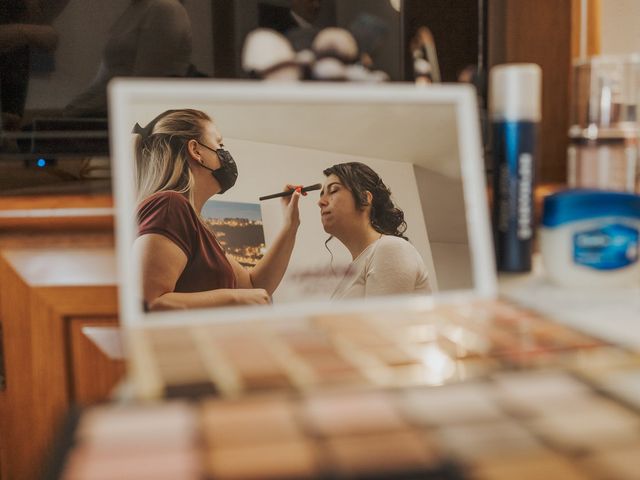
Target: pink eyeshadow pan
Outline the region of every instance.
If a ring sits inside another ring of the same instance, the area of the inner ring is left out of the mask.
[[[327,436],[350,435],[399,430],[405,428],[405,423],[396,409],[390,396],[384,393],[374,392],[376,393],[364,393],[326,394],[306,398],[303,405],[302,410],[309,425],[315,432]]]

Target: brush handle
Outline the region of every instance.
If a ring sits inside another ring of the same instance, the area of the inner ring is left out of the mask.
[[[293,194],[297,189],[292,189],[290,190],[264,196],[259,197],[260,202],[261,201],[276,198],[285,197]],[[303,193],[316,190],[320,190],[322,187],[322,185],[318,183],[319,184],[315,184],[305,187],[301,188],[301,193]]]

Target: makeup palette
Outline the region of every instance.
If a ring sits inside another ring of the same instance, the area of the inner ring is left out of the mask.
[[[498,302],[483,302],[440,305],[427,310],[388,313],[327,315],[266,321],[152,327],[130,331],[132,354],[138,356],[132,378],[141,398],[156,399],[136,406],[94,408],[82,416],[62,476],[63,480],[91,478],[307,479],[326,478],[459,478],[482,479],[523,478],[604,479],[609,463],[625,474],[631,454],[622,453],[640,442],[640,415],[631,400],[617,401],[614,389],[585,375],[591,358],[599,373],[623,366],[619,383],[636,374],[634,356],[526,310]],[[91,476],[96,467],[108,472]]]
[[[586,364],[580,365],[577,371],[582,377],[586,379],[604,393],[613,396],[626,403],[631,407],[640,410],[640,355],[617,356],[613,357],[593,365]]]
[[[172,400],[129,406],[107,406],[90,409],[80,417],[61,480],[122,478],[239,479],[411,479],[418,478],[499,480],[504,479],[633,479],[637,472],[634,466],[640,446],[640,413],[604,394],[572,373],[561,369],[544,369],[532,371],[493,374],[483,378],[451,385],[392,388],[337,388],[312,392],[262,393],[234,399],[205,398],[195,401]],[[529,408],[542,401],[546,408]],[[566,402],[555,402],[567,395]]]
[[[366,387],[395,387],[419,385],[437,385],[480,377],[497,370],[546,366],[581,358],[607,346],[598,340],[550,321],[536,313],[499,302],[478,302],[436,306],[428,310],[324,315],[277,320],[231,323],[218,323],[138,329],[130,330],[133,379],[137,391],[142,398],[196,396],[214,394],[230,398],[263,391],[307,391],[348,385]]]

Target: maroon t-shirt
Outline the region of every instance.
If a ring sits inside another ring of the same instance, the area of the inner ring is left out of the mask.
[[[183,195],[173,191],[165,191],[156,193],[142,201],[137,211],[139,230],[138,237],[147,234],[159,234],[165,236],[179,247],[187,256],[187,263],[175,286],[175,292],[192,292],[205,291],[224,288],[236,288],[236,280],[232,267],[212,232],[203,225],[195,211],[187,199]]]

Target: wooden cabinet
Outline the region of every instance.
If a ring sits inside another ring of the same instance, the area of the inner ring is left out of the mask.
[[[111,212],[101,209],[98,215],[69,212],[57,205],[32,205],[43,200],[20,199],[15,202],[0,198],[0,318],[6,386],[0,393],[0,479],[5,480],[29,480],[42,478],[44,461],[51,450],[58,427],[71,405],[88,403],[105,399],[113,385],[121,379],[124,369],[123,362],[108,359],[82,335],[81,328],[86,325],[117,325],[117,296]],[[19,213],[22,208],[29,211],[21,221]],[[90,200],[82,203],[84,208],[92,206]]]
[[[70,385],[71,389],[70,396],[74,402],[80,405],[86,405],[102,401],[110,395],[114,387],[123,377],[125,366],[123,361],[114,360],[105,355],[81,330],[85,327],[113,327],[118,325],[117,318],[86,318],[79,317],[68,319],[67,324],[68,329],[67,336],[70,347],[69,358],[69,365],[71,381]]]
[[[40,479],[42,465],[51,447],[57,428],[71,405],[104,399],[113,385],[119,380],[124,368],[121,362],[109,360],[81,335],[82,325],[116,324],[117,309],[113,250],[109,248],[13,248],[0,252],[0,317],[2,321],[4,342],[3,346],[6,377],[6,389],[2,394],[2,405],[3,480]]]

